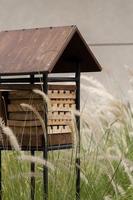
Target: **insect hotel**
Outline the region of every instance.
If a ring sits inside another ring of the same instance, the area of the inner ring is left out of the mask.
[[[4,31],[0,32],[0,115],[8,126],[12,129],[17,138],[19,144],[22,150],[31,151],[31,155],[34,155],[35,151],[42,151],[44,160],[48,160],[48,151],[55,150],[67,149],[73,147],[73,138],[71,125],[72,121],[70,109],[75,109],[80,110],[80,73],[85,72],[94,72],[101,71],[101,68],[91,51],[84,40],[76,26],[67,26],[65,27],[58,27],[40,28],[9,31]],[[0,141],[0,178],[1,179],[1,150],[12,150],[9,139],[1,130]],[[44,200],[48,199],[48,168],[44,165],[43,170]],[[76,199],[80,199],[80,168],[76,166]],[[44,121],[45,129],[45,133],[41,122],[36,114],[31,110],[20,106],[25,103],[31,105],[36,109]],[[51,107],[48,106],[44,101],[41,95],[32,91],[35,89],[39,89],[49,96]],[[31,199],[34,200],[35,196],[35,177],[31,177]],[[80,120],[78,116],[76,119],[79,137],[79,143],[77,147],[77,151],[80,152]],[[31,172],[35,172],[35,164],[31,162]],[[76,159],[77,166],[80,166],[80,159],[78,156]],[[0,189],[2,190],[2,184],[0,179]],[[2,191],[0,197],[2,198]]]

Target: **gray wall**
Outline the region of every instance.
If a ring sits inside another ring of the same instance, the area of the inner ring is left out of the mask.
[[[0,0],[0,30],[14,29],[35,27],[50,26],[58,26],[65,25],[76,24],[87,41],[88,43],[119,42],[133,42],[133,0],[66,0]],[[127,73],[124,68],[124,65],[129,65],[132,69],[133,62],[133,58],[132,54],[133,50],[133,46],[128,46],[118,47],[93,47],[92,49],[102,67],[103,67],[103,72],[99,74],[95,74],[96,77],[102,81],[106,85],[108,89],[116,95],[125,96],[126,93],[129,87]]]

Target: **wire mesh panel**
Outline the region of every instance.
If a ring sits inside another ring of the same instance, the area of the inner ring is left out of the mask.
[[[44,120],[45,112],[45,103],[43,99],[40,95],[33,92],[32,89],[35,87],[28,88],[27,86],[27,90],[22,90],[16,89],[8,91],[1,92],[1,109],[1,114],[9,127],[11,127],[13,131],[16,136],[20,146],[28,149],[33,147],[37,149],[42,147],[43,143],[43,139],[45,132],[45,122],[43,125],[37,115],[33,111],[36,110]],[[72,119],[71,110],[75,109],[75,97],[76,99],[75,92],[76,88],[75,85],[49,85],[48,96],[50,100],[48,107],[48,146],[56,145],[71,144],[73,143],[72,128]],[[10,146],[9,142],[5,135],[1,133],[1,143],[5,148]],[[32,111],[28,108],[21,106],[22,102],[24,104],[32,105],[33,109]]]

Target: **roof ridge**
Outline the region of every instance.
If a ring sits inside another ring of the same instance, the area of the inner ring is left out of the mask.
[[[27,28],[16,29],[4,30],[0,30],[0,34],[2,32],[7,32],[20,31],[26,31],[30,30],[28,31],[32,30],[36,30],[45,29],[49,29],[62,28],[77,28],[77,26],[75,25],[66,25],[64,26],[55,26],[41,27],[35,27],[29,28],[31,27]]]

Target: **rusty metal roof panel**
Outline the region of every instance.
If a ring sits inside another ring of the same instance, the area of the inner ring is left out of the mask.
[[[0,74],[23,74],[42,72],[47,72],[45,71],[51,72],[57,63],[58,60],[62,54],[69,43],[71,39],[77,30],[76,26],[66,26],[64,27],[56,27],[29,29],[22,30],[4,31],[0,32]],[[59,70],[55,70],[56,72],[60,72],[63,70],[57,69]],[[95,71],[98,71],[99,66],[97,66],[97,70]],[[71,69],[68,70],[71,72]],[[97,63],[94,64],[97,65]]]

